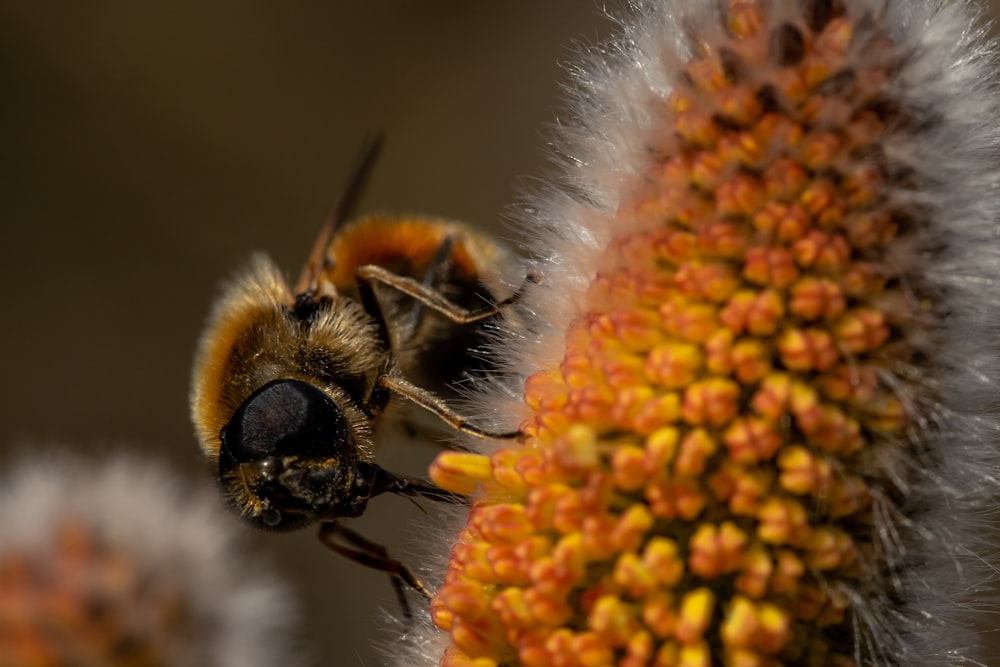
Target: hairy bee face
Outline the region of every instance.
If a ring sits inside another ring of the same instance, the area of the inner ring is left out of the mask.
[[[370,317],[353,300],[330,297],[306,304],[298,303],[275,267],[264,258],[257,258],[245,275],[230,286],[211,317],[196,358],[192,396],[192,413],[204,455],[217,474],[229,503],[254,526],[287,531],[324,518],[356,516],[362,512],[369,496],[365,476],[372,449],[371,416],[364,412],[379,372],[391,368]]]
[[[225,487],[238,489],[238,495],[247,495],[259,500],[259,511],[247,518],[260,527],[282,530],[294,529],[325,516],[350,517],[361,515],[367,503],[371,483],[362,473],[360,451],[343,410],[326,394],[311,384],[298,380],[275,380],[262,387],[245,400],[220,433],[219,477]]]

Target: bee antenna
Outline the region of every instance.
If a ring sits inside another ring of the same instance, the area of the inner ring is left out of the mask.
[[[327,252],[329,243],[342,224],[353,215],[381,149],[384,139],[384,134],[380,132],[365,140],[356,163],[340,196],[325,220],[311,250],[295,288],[295,294],[311,293],[316,294],[319,288],[319,275],[330,266]]]

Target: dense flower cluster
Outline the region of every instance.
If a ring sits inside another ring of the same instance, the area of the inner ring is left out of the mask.
[[[909,482],[897,461],[925,457],[921,405],[939,400],[919,380],[939,295],[916,277],[926,220],[900,193],[912,187],[912,174],[894,164],[882,141],[891,133],[918,131],[915,112],[893,94],[892,77],[906,55],[898,49],[877,11],[851,10],[838,2],[804,2],[800,12],[775,20],[775,2],[729,0],[715,29],[689,36],[690,50],[655,113],[662,128],[645,168],[618,204],[613,231],[578,314],[565,332],[565,350],[559,366],[537,370],[527,381],[524,398],[534,414],[523,426],[527,442],[490,455],[448,452],[437,459],[431,474],[445,489],[479,493],[432,608],[434,622],[453,639],[443,664],[528,667],[853,665],[863,655],[882,660],[858,618],[883,602],[893,578],[892,544],[907,520],[893,515]]]

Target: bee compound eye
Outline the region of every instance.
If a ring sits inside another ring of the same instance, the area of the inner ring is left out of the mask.
[[[347,418],[334,401],[316,386],[300,380],[276,380],[261,387],[243,402],[221,433],[220,466],[259,462],[282,457],[324,458],[353,447],[353,439]]]
[[[260,517],[262,524],[270,528],[273,528],[279,526],[282,520],[281,513],[277,510],[272,508],[263,511]]]

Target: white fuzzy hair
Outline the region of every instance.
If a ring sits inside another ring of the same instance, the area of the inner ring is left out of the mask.
[[[892,39],[900,61],[888,94],[921,121],[918,128],[889,132],[881,142],[892,168],[911,170],[914,187],[889,193],[898,205],[918,212],[925,225],[912,242],[891,250],[885,261],[944,302],[930,317],[928,338],[911,341],[931,360],[917,368],[903,368],[884,379],[919,416],[905,458],[886,456],[865,463],[882,467],[906,497],[905,506],[875,499],[882,519],[876,528],[890,571],[871,574],[871,588],[851,593],[857,645],[840,649],[855,652],[860,664],[926,665],[1000,663],[998,658],[985,653],[973,625],[995,626],[988,589],[993,573],[1000,459],[998,455],[996,379],[1000,377],[998,309],[993,297],[1000,294],[998,215],[1000,95],[997,84],[997,56],[973,2],[960,0],[842,0],[851,16],[872,15]],[[480,390],[477,416],[509,429],[529,415],[522,399],[524,377],[538,370],[557,367],[563,356],[566,326],[583,311],[583,297],[610,238],[626,231],[616,214],[622,201],[635,190],[656,151],[668,144],[661,110],[684,63],[692,56],[686,35],[697,34],[708,41],[722,37],[718,0],[642,0],[631,3],[618,19],[619,34],[605,44],[585,49],[570,70],[568,115],[557,122],[550,146],[556,169],[518,208],[517,223],[543,282],[527,294],[497,345],[499,358],[508,360],[503,378]],[[437,665],[448,638],[428,624],[408,630],[406,640],[389,647],[394,665]],[[775,26],[802,13],[801,0],[764,0],[768,22]],[[447,556],[436,552],[426,570],[430,581],[438,581]],[[456,533],[445,529],[438,550],[449,544]],[[450,520],[457,532],[460,517]]]

